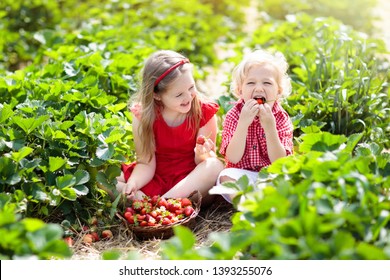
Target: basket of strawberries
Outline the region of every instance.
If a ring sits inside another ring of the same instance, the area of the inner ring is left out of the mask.
[[[193,228],[195,224],[195,219],[200,210],[201,200],[201,195],[198,191],[194,191],[189,197],[181,198],[166,198],[159,196],[154,196],[152,197],[146,196],[141,200],[135,200],[131,201],[129,206],[125,209],[123,213],[117,213],[117,215],[134,234],[137,238],[142,240],[155,238],[162,239],[170,238],[173,234],[173,228],[178,225],[181,225]]]

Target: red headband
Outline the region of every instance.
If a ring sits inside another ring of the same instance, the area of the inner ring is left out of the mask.
[[[154,88],[155,87],[159,84],[162,79],[175,69],[181,65],[191,62],[187,58],[180,61],[173,65],[168,69],[159,77],[156,80],[154,84]]]

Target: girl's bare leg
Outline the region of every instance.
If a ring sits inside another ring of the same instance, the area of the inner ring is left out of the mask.
[[[199,190],[202,196],[202,204],[207,202],[209,196],[208,192],[211,187],[215,185],[217,179],[220,172],[223,170],[224,166],[222,162],[217,158],[213,157],[207,159],[201,163],[197,165],[195,169],[186,177],[174,186],[174,187],[162,196],[167,197],[186,197],[191,194],[195,190]]]

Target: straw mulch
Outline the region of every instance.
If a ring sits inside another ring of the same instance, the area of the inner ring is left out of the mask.
[[[161,259],[159,254],[160,250],[160,243],[162,240],[154,238],[154,239],[143,241],[136,239],[132,232],[118,219],[117,223],[110,228],[114,236],[109,240],[103,240],[95,242],[90,245],[85,245],[82,241],[83,234],[77,238],[72,248],[73,252],[72,260],[97,260],[101,259],[101,254],[105,251],[115,250],[120,251],[122,255],[121,259],[126,259],[129,254],[136,252],[143,259]],[[213,232],[225,232],[230,231],[231,225],[231,217],[235,211],[232,205],[224,200],[221,196],[215,200],[213,204],[206,209],[202,209],[196,219],[196,225],[193,229],[197,242],[196,246],[209,246],[208,235]]]

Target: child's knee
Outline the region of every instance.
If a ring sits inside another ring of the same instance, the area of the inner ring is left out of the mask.
[[[231,177],[226,175],[223,175],[219,177],[220,183],[227,182],[237,181],[235,179]]]
[[[207,160],[206,167],[207,165],[207,170],[213,172],[211,173],[216,175],[214,176],[218,176],[220,172],[224,169],[224,165],[218,158],[214,158],[208,158]]]

